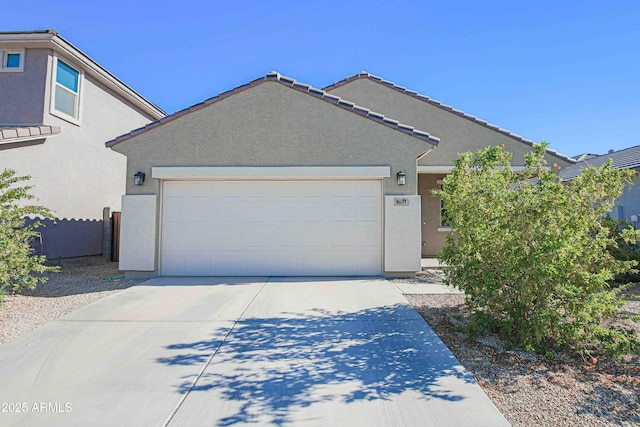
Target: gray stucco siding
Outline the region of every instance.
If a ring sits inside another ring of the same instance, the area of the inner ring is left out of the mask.
[[[505,149],[513,154],[512,163],[517,166],[524,165],[524,154],[532,150],[529,145],[497,132],[472,121],[393,89],[367,79],[357,79],[331,90],[332,94],[345,98],[383,114],[388,115],[440,138],[440,144],[427,156],[420,160],[419,166],[451,166],[461,152],[474,151],[490,146],[505,144]],[[547,161],[551,164],[556,163],[562,166],[569,164],[565,161],[552,155],[546,155]]]
[[[133,186],[132,175],[142,170],[149,178],[152,166],[387,166],[391,166],[392,179],[385,179],[385,193],[404,194],[417,194],[416,158],[430,148],[430,144],[328,103],[275,82],[266,82],[147,131],[113,147],[115,151],[125,154],[128,159],[127,194],[159,193],[158,181],[148,179],[143,187]],[[407,174],[407,185],[397,186],[395,175],[401,169]]]
[[[625,188],[622,195],[616,200],[614,209],[611,213],[611,216],[616,219],[621,219],[631,223],[631,216],[636,215],[640,217],[640,178],[635,177],[631,187],[627,186]],[[637,225],[640,229],[640,224]]]
[[[44,99],[47,83],[48,58],[52,51],[45,49],[25,49],[24,72],[0,72],[0,124],[42,124],[45,111]]]

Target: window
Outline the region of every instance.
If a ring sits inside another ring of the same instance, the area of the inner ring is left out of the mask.
[[[446,220],[445,205],[444,200],[440,199],[440,223],[438,229],[438,231],[450,231],[451,229],[449,225]],[[442,188],[443,180],[438,179],[436,183],[440,186],[440,190]]]
[[[0,72],[22,72],[24,69],[24,49],[19,50],[0,50],[0,54],[2,61],[0,65]]]
[[[20,63],[21,55],[18,53],[8,53],[4,56],[6,56],[5,65],[6,68],[18,68],[20,67]]]
[[[447,223],[445,210],[444,205],[444,200],[441,199],[440,202],[440,227],[449,227],[449,225]]]
[[[55,81],[54,106],[54,110],[72,118],[77,120],[79,117],[79,103],[80,81],[80,72],[58,58],[56,64]]]

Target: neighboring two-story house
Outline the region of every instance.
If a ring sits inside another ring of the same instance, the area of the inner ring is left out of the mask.
[[[50,258],[62,258],[101,254],[103,250],[103,209],[119,210],[126,179],[126,159],[123,155],[104,148],[104,142],[165,116],[165,112],[136,92],[53,30],[38,31],[0,33],[0,168],[14,169],[18,175],[31,175],[32,193],[38,198],[38,203],[51,209],[57,219],[44,221],[46,226],[40,229],[42,238],[34,245],[38,251]]]

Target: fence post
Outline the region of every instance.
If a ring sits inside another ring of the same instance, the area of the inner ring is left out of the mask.
[[[121,212],[113,212],[112,217],[112,227],[111,250],[111,262],[119,262],[119,257],[120,235],[120,228]]]

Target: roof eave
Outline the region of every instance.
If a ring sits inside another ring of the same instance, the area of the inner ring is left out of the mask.
[[[182,110],[105,143],[106,147],[110,148],[133,137],[186,114],[200,109],[227,97],[268,81],[273,81],[293,89],[304,93],[364,117],[400,132],[417,138],[429,144],[431,148],[437,146],[440,140],[426,132],[414,128],[355,104],[321,90],[281,75],[276,72],[271,72],[263,77],[253,80],[246,84],[237,87]]]
[[[29,48],[49,48],[78,64],[84,71],[103,85],[121,96],[128,102],[155,120],[159,119],[167,115],[165,111],[142,96],[79,49],[59,35],[54,29],[29,32],[8,32],[0,33],[0,43],[4,45],[14,45]]]

